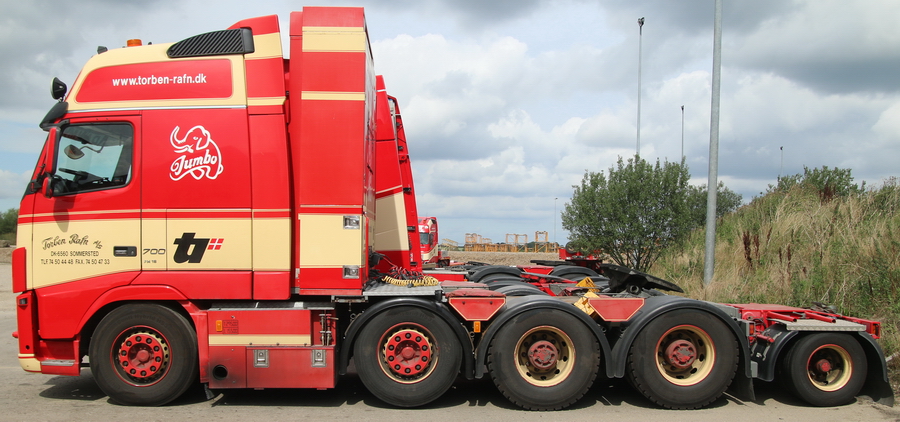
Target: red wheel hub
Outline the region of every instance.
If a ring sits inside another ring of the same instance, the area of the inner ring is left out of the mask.
[[[666,349],[665,354],[665,358],[668,364],[682,369],[691,367],[691,366],[697,357],[696,349],[693,343],[684,339],[680,339],[672,342]]]
[[[168,347],[156,337],[147,333],[141,332],[130,334],[119,343],[119,348],[116,354],[117,360],[122,371],[133,379],[140,381],[146,381],[155,377],[166,366]]]
[[[545,370],[553,368],[557,362],[559,354],[557,349],[551,342],[544,340],[536,342],[529,347],[528,352],[528,358],[531,365],[540,370]]]
[[[823,373],[827,373],[834,369],[834,368],[831,362],[827,359],[821,359],[816,363],[815,367],[818,372]]]
[[[416,330],[410,329],[404,329],[392,334],[385,344],[385,357],[386,363],[390,370],[396,374],[405,377],[414,377],[422,374],[426,372],[432,360],[432,350],[429,340],[426,335]]]

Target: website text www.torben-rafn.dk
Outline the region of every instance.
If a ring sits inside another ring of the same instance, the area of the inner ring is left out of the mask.
[[[113,86],[131,86],[154,85],[187,84],[203,84],[207,83],[207,75],[201,73],[194,76],[188,75],[170,76],[158,77],[154,75],[143,77],[145,76],[140,76],[129,78],[116,78],[112,79]]]

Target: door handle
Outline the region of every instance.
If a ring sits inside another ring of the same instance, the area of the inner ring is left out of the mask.
[[[113,253],[115,257],[137,257],[137,247],[131,246],[114,246]]]

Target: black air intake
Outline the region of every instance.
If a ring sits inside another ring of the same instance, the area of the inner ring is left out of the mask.
[[[253,53],[255,50],[251,29],[247,28],[233,29],[216,31],[193,36],[173,44],[167,51],[168,58],[178,58],[208,56],[240,54],[246,54]]]

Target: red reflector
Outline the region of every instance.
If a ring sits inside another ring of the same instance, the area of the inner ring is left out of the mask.
[[[12,334],[13,338],[19,339],[17,338],[19,338],[18,331],[14,331]]]
[[[502,293],[481,289],[460,289],[446,294],[450,306],[466,321],[489,321],[505,304],[505,297]]]
[[[603,320],[608,321],[617,322],[628,321],[644,304],[644,298],[625,298],[599,297],[589,299],[589,303],[594,310],[600,315]]]

